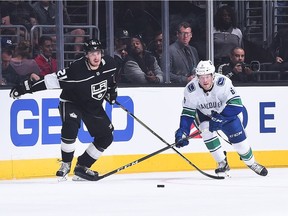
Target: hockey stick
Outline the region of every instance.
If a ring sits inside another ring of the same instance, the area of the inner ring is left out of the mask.
[[[133,118],[137,121],[154,135],[164,143],[168,146],[170,146],[171,145],[160,136],[145,124],[133,114],[130,112],[122,105],[117,101],[115,101],[116,104],[126,112]],[[203,171],[194,164],[187,158],[176,149],[173,147],[175,146],[171,146],[172,149],[185,160],[198,171],[202,174],[208,177],[215,179],[224,179],[224,177],[215,176],[207,173]],[[199,132],[199,134],[201,134],[200,130],[197,128]]]
[[[109,176],[126,169],[137,164],[154,156],[175,146],[177,144],[175,143],[171,144],[169,144],[165,147],[161,149],[143,157],[139,159],[125,165],[118,168],[103,175],[99,176],[98,175],[98,179],[95,181],[98,181]],[[187,140],[192,138],[200,134],[202,132],[198,131],[197,132],[193,134],[186,138]],[[226,177],[220,176],[213,176],[213,178],[219,179],[223,179]]]
[[[226,142],[231,145],[233,144],[228,140],[223,137],[219,132],[218,130],[216,131],[219,137],[220,137]]]

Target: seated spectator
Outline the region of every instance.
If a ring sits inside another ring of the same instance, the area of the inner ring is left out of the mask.
[[[7,48],[3,47],[1,51],[2,67],[2,71],[7,69],[7,68],[9,65],[13,55],[13,53],[12,49]]]
[[[287,75],[284,74],[284,71],[288,71],[288,28],[284,28],[280,30],[279,30],[272,42],[270,49],[274,58],[274,62],[273,63],[270,67],[269,70],[276,71],[280,71],[281,73],[281,79],[287,79]]]
[[[229,63],[230,59],[229,54],[231,50],[235,47],[242,47],[243,49],[243,45],[242,38],[243,38],[242,33],[240,29],[236,27],[236,16],[234,10],[229,6],[221,6],[217,11],[214,18],[214,27],[213,31],[214,41],[214,64],[216,68],[221,64],[225,63]]]
[[[149,49],[154,57],[155,57],[160,67],[161,67],[162,50],[162,44],[163,38],[162,31],[157,31],[154,36],[151,46],[151,48]]]
[[[6,37],[1,37],[1,48],[4,49],[2,48],[7,48],[11,50],[13,52],[14,52],[15,46],[14,42],[10,39]]]
[[[57,71],[57,62],[55,58],[53,58],[52,54],[53,49],[52,38],[48,36],[41,36],[38,43],[39,45],[39,49],[40,53],[35,57],[35,60],[38,65],[40,69],[40,75],[42,76],[46,76],[44,75],[49,74]]]
[[[12,49],[6,47],[2,47],[1,52],[2,70],[2,78],[0,82],[1,83],[0,85],[7,85],[7,81],[3,75],[4,74],[6,74],[6,71],[9,65],[12,58],[13,53]]]
[[[37,64],[34,59],[31,59],[31,46],[29,41],[25,40],[23,40],[16,46],[15,53],[15,57],[13,57],[10,61],[10,63],[5,72],[5,73],[2,74],[4,79],[6,80],[8,85],[13,85],[18,84],[28,78],[36,80],[40,79],[39,78],[40,70]]]
[[[11,39],[5,38],[7,37],[2,37],[1,40],[1,61],[2,63],[0,71],[1,71],[1,76],[0,85],[7,85],[7,81],[6,80],[2,75],[6,73],[6,71],[9,65],[14,53],[15,46]]]
[[[56,23],[55,19],[56,15],[56,5],[51,1],[37,1],[32,4],[32,5],[36,13],[37,20],[39,25],[55,25]],[[85,31],[82,29],[75,29],[70,32],[66,32],[65,34],[65,38],[64,39],[65,43],[74,43],[75,45],[74,44],[75,57],[79,55],[81,55],[82,47],[84,40]],[[63,19],[64,25],[70,25],[71,21],[69,16],[65,7],[63,9]],[[46,34],[55,34],[56,32],[56,28],[44,28],[43,33]],[[53,41],[55,44],[56,40],[56,36],[52,36]]]
[[[27,29],[29,34],[33,25],[37,24],[36,15],[33,9],[28,2],[22,1],[7,1],[1,3],[1,9],[0,11],[2,19],[2,25],[22,25]],[[1,34],[2,35],[17,35],[16,29],[12,28],[8,28],[6,29],[2,29]],[[25,38],[25,34],[24,29],[21,29],[20,34],[23,38],[24,40]]]
[[[116,82],[121,82],[121,77],[123,73],[123,68],[125,59],[128,54],[127,49],[127,45],[129,42],[130,38],[129,33],[127,30],[123,29],[116,31],[114,43],[115,45],[114,57],[116,64],[117,70],[115,75],[116,79]]]
[[[125,61],[123,73],[124,80],[129,83],[138,84],[142,84],[163,83],[163,73],[160,68],[155,58],[150,52],[146,51],[145,45],[140,35],[136,35],[131,38],[131,42],[128,46],[128,55]]]
[[[218,67],[217,72],[226,76],[232,80],[234,82],[251,82],[256,80],[253,72],[251,68],[246,66],[245,63],[245,50],[239,47],[236,47],[231,50],[230,55],[230,62],[226,64],[223,64]]]
[[[169,46],[170,62],[170,77],[171,83],[181,83],[186,84],[194,78],[195,74],[195,69],[199,61],[198,51],[193,47],[188,44],[192,38],[192,28],[190,24],[186,22],[183,22],[178,25],[177,34],[177,39],[174,43]]]

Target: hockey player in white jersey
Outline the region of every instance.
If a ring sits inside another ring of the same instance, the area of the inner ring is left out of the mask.
[[[197,115],[197,120],[199,120],[199,128],[202,132],[202,137],[206,146],[219,166],[215,169],[215,173],[219,175],[225,175],[230,170],[225,153],[222,147],[216,131],[221,130],[228,138],[229,141],[237,152],[244,163],[252,170],[256,173],[262,176],[266,176],[268,173],[267,169],[263,166],[256,162],[251,148],[246,139],[246,134],[243,126],[238,116],[242,111],[243,107],[241,99],[232,83],[230,79],[220,74],[215,73],[215,68],[212,62],[208,60],[204,61],[200,61],[196,69],[196,77],[186,85],[184,93],[183,108],[180,119],[180,126],[175,135],[176,147],[182,147],[188,145],[189,141],[183,138],[189,135],[191,126]]]

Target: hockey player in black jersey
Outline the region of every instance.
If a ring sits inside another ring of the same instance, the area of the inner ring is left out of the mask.
[[[60,70],[56,73],[46,75],[38,81],[27,80],[11,89],[10,96],[15,99],[25,94],[48,89],[61,88],[62,90],[60,97],[59,110],[62,121],[61,138],[61,147],[62,163],[60,169],[56,172],[56,176],[65,178],[70,171],[75,149],[75,142],[78,134],[78,130],[82,119],[90,134],[95,139],[89,145],[84,153],[77,158],[77,163],[75,167],[73,180],[83,180],[96,181],[98,178],[98,173],[90,169],[104,151],[113,142],[113,126],[105,111],[102,106],[104,98],[111,104],[115,102],[117,95],[117,86],[114,80],[114,76],[116,69],[116,65],[113,58],[107,55],[103,55],[103,48],[100,42],[96,39],[92,39],[84,43],[85,56],[75,61],[67,68]]]

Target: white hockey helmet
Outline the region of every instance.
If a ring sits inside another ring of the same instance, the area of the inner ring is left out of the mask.
[[[206,75],[210,74],[214,75],[215,71],[215,67],[211,61],[209,60],[204,60],[199,62],[196,68],[196,75]]]

